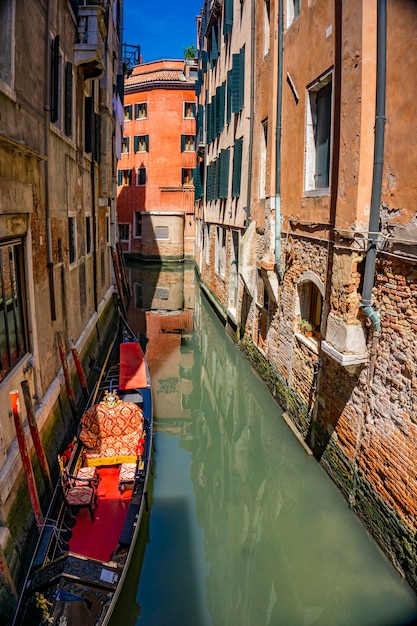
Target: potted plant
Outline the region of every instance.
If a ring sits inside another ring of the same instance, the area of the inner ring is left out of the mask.
[[[301,332],[307,336],[312,336],[313,334],[313,327],[311,323],[307,320],[303,318],[300,322],[300,326]]]

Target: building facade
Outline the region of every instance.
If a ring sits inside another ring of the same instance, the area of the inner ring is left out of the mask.
[[[72,338],[88,374],[88,356],[97,350],[112,300],[113,285],[110,248],[115,241],[116,179],[116,135],[121,136],[122,106],[121,101],[123,83],[121,65],[119,70],[122,2],[32,1],[21,11],[16,0],[7,0],[0,5],[0,234],[0,347],[1,359],[0,392],[2,400],[0,411],[0,540],[9,569],[17,578],[23,564],[28,530],[33,520],[10,408],[9,391],[21,388],[22,381],[28,382],[33,408],[52,471],[72,421],[57,341],[58,332],[64,337],[67,357],[70,353],[68,339]],[[0,604],[7,618],[8,590],[2,586]],[[21,418],[26,419],[23,398],[20,392]],[[68,359],[71,375],[76,379],[74,363]],[[39,498],[45,493],[44,484],[38,484]]]
[[[417,487],[416,455],[417,351],[415,318],[417,305],[415,176],[409,144],[417,129],[412,111],[416,88],[398,89],[398,77],[408,81],[416,64],[417,5],[406,0],[332,2],[328,0],[267,0],[257,3],[206,1],[200,25],[197,129],[201,129],[199,201],[196,206],[197,228],[197,262],[203,285],[222,317],[240,340],[240,345],[263,376],[290,419],[353,508],[401,573],[417,589],[416,561]],[[241,177],[248,177],[244,221],[233,217],[235,171],[224,174],[227,149],[236,152],[236,130],[244,123]],[[245,52],[242,111],[233,111],[233,95],[239,88],[232,64],[243,47]],[[221,93],[224,76],[230,88]],[[230,293],[237,293],[232,307]],[[230,96],[232,115],[227,115]],[[210,165],[215,154],[217,166]]]
[[[196,100],[194,91],[196,67],[194,60],[162,60],[136,65],[125,80],[124,133],[121,159],[118,164],[117,201],[120,240],[124,253],[147,261],[173,261],[192,260],[194,256],[194,173],[196,158],[195,133],[195,118]]]

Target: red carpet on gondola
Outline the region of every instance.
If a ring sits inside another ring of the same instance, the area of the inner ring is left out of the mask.
[[[79,554],[102,561],[109,561],[117,545],[118,539],[123,526],[132,492],[127,490],[120,494],[118,486],[119,467],[101,467],[97,469],[100,475],[100,481],[98,491],[98,505],[95,510],[95,521],[93,522],[87,509],[81,509],[76,518],[76,524],[72,530],[73,536],[69,543],[71,552]]]

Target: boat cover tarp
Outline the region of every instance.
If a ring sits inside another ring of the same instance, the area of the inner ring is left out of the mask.
[[[147,377],[145,361],[140,344],[135,342],[129,342],[120,344],[120,362],[119,385],[120,390],[143,388],[147,386]]]

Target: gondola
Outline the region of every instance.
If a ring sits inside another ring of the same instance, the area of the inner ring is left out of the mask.
[[[13,622],[14,626],[50,624],[73,626],[104,626],[109,622],[126,575],[147,506],[147,488],[152,466],[153,442],[153,420],[150,376],[145,356],[140,344],[121,315],[119,327],[108,352],[96,386],[80,421],[76,438],[59,457],[60,477],[52,498],[35,550]]]

